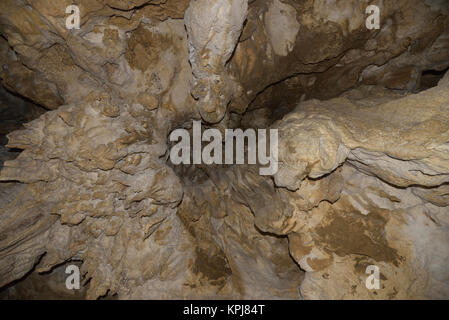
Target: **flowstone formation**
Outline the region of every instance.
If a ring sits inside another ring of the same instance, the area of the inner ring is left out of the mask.
[[[0,123],[0,298],[161,299],[449,299],[449,52],[449,3],[434,0],[400,0],[396,1],[264,0],[76,0],[2,0],[0,4]],[[179,128],[191,130],[193,121],[201,120],[203,128],[278,129],[278,171],[272,176],[259,175],[259,165],[174,165],[170,159],[170,133]],[[66,289],[64,269],[68,264],[80,267],[81,288],[76,291]],[[367,29],[365,9],[371,4],[380,7],[380,29]],[[80,29],[66,29],[66,8],[74,3],[80,10]],[[378,287],[370,287],[366,281],[374,267],[379,272]]]

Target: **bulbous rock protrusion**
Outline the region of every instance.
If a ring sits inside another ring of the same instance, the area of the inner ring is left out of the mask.
[[[233,82],[225,70],[225,65],[231,57],[239,38],[247,15],[248,5],[247,0],[220,0],[212,2],[205,0],[191,1],[191,3],[185,14],[185,23],[188,35],[189,56],[195,81],[192,94],[198,101],[200,114],[204,120],[210,123],[217,123],[223,119],[234,89]]]

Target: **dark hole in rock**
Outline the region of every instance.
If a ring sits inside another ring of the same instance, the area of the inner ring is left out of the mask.
[[[449,68],[445,68],[447,69],[439,70],[424,70],[421,75],[419,87],[420,91],[428,89],[437,86],[439,81],[440,81],[449,69]]]

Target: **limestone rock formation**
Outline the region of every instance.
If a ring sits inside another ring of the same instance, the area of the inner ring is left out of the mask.
[[[0,5],[0,298],[172,299],[449,299],[449,71],[449,4],[443,1],[425,0],[372,1],[288,0],[76,0],[80,13],[80,29],[66,29],[67,8],[73,1],[1,0]],[[259,175],[258,165],[172,164],[170,133],[179,128],[191,130],[193,120],[201,120],[203,129],[275,129],[279,132],[277,172],[272,176]],[[73,264],[79,266],[83,288],[75,292],[65,289],[65,266]],[[366,6],[378,5],[381,15],[379,30],[366,28]],[[379,288],[367,287],[370,266],[380,270]]]

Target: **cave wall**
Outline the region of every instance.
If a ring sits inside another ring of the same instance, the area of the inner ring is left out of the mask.
[[[356,299],[449,298],[448,248],[449,118],[449,62],[449,7],[445,2],[425,0],[372,1],[292,0],[189,0],[77,0],[81,15],[80,29],[67,30],[65,9],[73,1],[3,0],[0,4],[0,78],[8,96],[1,108],[24,117],[19,125],[3,130],[8,136],[7,148],[24,151],[13,157],[7,155],[0,176],[0,285],[12,296],[25,288],[10,286],[19,280],[30,281],[30,292],[35,294],[36,273],[46,273],[69,261],[80,261],[86,298],[112,297],[129,298]],[[279,130],[279,170],[273,177],[260,175],[255,165],[197,165],[181,167],[170,164],[168,135],[176,128],[191,129],[192,120],[202,120],[203,128],[271,128]],[[381,7],[381,29],[367,30],[365,9],[370,3]],[[382,289],[368,290],[365,285],[367,265],[377,265],[381,271]],[[438,73],[429,81],[429,69]]]

